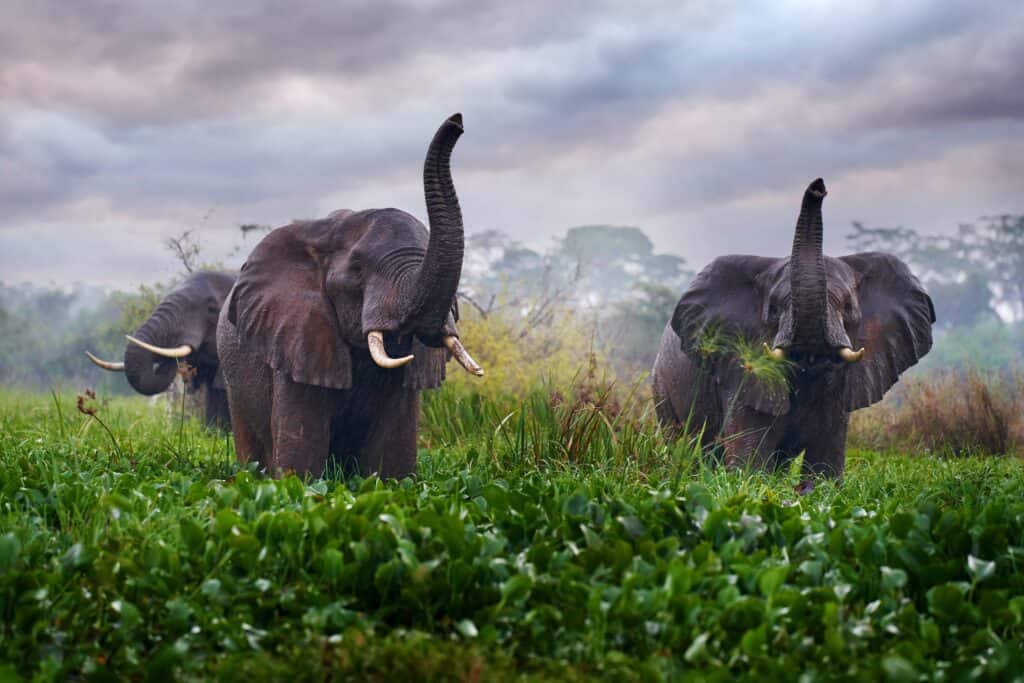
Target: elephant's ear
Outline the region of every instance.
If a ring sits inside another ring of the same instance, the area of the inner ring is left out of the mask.
[[[773,266],[777,264],[779,260],[754,256],[732,255],[717,258],[699,273],[679,300],[671,320],[671,326],[681,341],[682,349],[699,363],[710,348],[715,346],[714,339],[740,336],[752,342],[766,339],[769,333],[763,320],[764,299],[767,295],[761,276]]]
[[[789,411],[789,392],[764,390],[751,381],[740,381],[743,370],[736,357],[735,342],[738,337],[755,346],[771,340],[773,332],[768,328],[764,318],[766,298],[769,294],[768,271],[781,266],[780,259],[741,255],[731,255],[717,258],[697,275],[676,306],[671,321],[672,328],[680,339],[682,350],[701,366],[714,373],[718,382],[726,386],[742,387],[742,403],[762,412],[778,415]]]
[[[329,240],[329,221],[292,224],[273,231],[258,244],[243,266],[230,298],[228,318],[237,328],[241,347],[259,354],[271,366],[300,383],[339,389],[351,388],[351,351],[340,335],[334,309],[325,291],[325,284],[328,252],[321,246]]]
[[[860,326],[851,342],[855,348],[862,347],[866,350],[861,361],[848,367],[844,401],[846,410],[852,411],[880,401],[884,394],[897,380],[900,374],[913,365],[930,350],[932,343],[932,325],[936,320],[932,301],[917,278],[901,260],[892,255],[878,252],[869,252],[840,257],[859,276],[857,289],[861,314]]]

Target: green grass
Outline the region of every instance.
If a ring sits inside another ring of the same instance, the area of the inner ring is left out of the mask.
[[[118,399],[89,416],[77,411],[74,398],[0,393],[0,680],[196,680],[587,680],[796,680],[990,680],[1024,672],[1024,474],[1019,460],[977,457],[948,460],[854,451],[842,487],[823,482],[806,498],[795,497],[796,469],[775,474],[727,472],[703,464],[699,448],[685,440],[667,444],[648,416],[623,409],[599,391],[580,402],[536,391],[524,401],[479,399],[445,389],[426,400],[418,480],[383,483],[375,479],[272,480],[234,463],[230,441],[190,422],[180,425],[136,399]]]

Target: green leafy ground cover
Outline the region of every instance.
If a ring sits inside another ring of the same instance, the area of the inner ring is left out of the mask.
[[[1024,478],[1020,460],[1000,458],[933,459],[853,451],[843,487],[822,484],[806,498],[795,497],[796,470],[772,475],[728,473],[702,465],[696,448],[684,441],[667,446],[652,426],[621,424],[605,413],[537,396],[507,412],[505,406],[443,390],[429,399],[417,481],[270,479],[234,464],[230,441],[190,423],[176,424],[135,398],[97,406],[102,423],[75,410],[74,398],[0,394],[0,680],[344,680],[581,680],[601,677],[618,680],[987,680],[1020,677],[1024,671]]]

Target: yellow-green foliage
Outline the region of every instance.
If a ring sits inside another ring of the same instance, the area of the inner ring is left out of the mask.
[[[483,378],[470,376],[453,363],[449,365],[447,382],[457,390],[478,393],[486,397],[509,396],[521,399],[532,389],[545,384],[558,387],[569,387],[578,375],[588,370],[592,353],[599,368],[606,368],[605,356],[594,349],[594,329],[569,309],[557,310],[542,324],[531,327],[511,314],[494,314],[484,317],[477,310],[465,310],[459,324],[460,336],[469,353],[486,369]]]

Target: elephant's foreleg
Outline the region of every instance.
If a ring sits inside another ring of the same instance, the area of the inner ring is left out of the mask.
[[[273,384],[271,418],[273,453],[271,460],[271,473],[276,477],[291,472],[301,475],[322,476],[330,445],[330,419],[333,403],[333,390],[294,382],[281,372],[275,370]]]
[[[764,414],[742,406],[737,406],[728,417],[722,434],[719,439],[724,451],[724,460],[727,467],[734,468],[753,468],[768,469],[773,458],[780,435],[780,429],[774,416]]]
[[[378,402],[374,402],[375,412],[371,419],[366,441],[359,458],[360,471],[364,476],[374,473],[383,478],[401,478],[415,474],[419,408],[419,391],[402,388],[391,391]]]
[[[227,394],[225,390],[216,388],[211,384],[206,387],[205,408],[206,425],[211,428],[226,429],[230,426],[230,416],[228,406]]]

